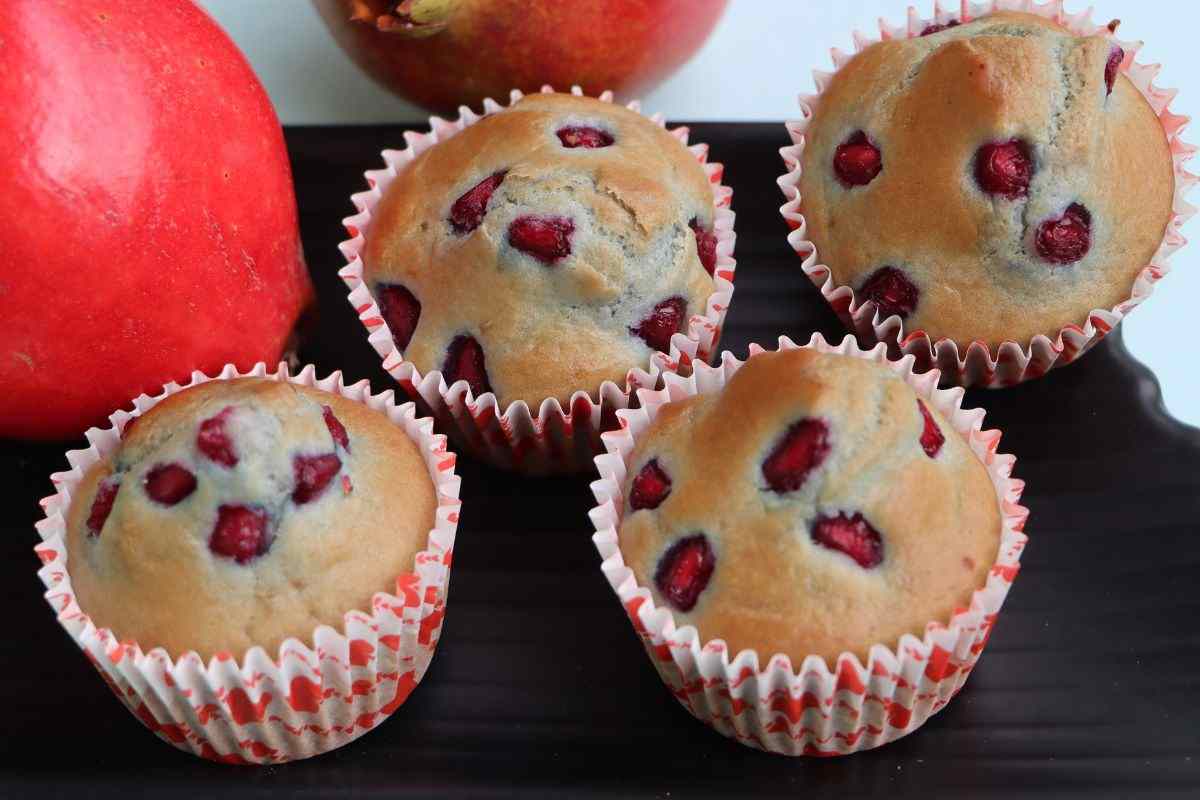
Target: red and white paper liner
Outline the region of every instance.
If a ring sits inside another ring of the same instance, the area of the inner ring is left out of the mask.
[[[1200,178],[1187,172],[1183,166],[1198,149],[1179,138],[1189,118],[1171,113],[1169,105],[1177,90],[1157,88],[1153,82],[1161,66],[1137,64],[1133,59],[1143,43],[1118,40],[1105,26],[1092,23],[1090,8],[1076,15],[1065,12],[1062,1],[1006,0],[973,3],[963,0],[948,11],[935,1],[933,18],[925,20],[910,6],[905,24],[893,27],[880,19],[878,39],[854,31],[854,55],[832,49],[833,72],[814,71],[817,94],[800,96],[801,120],[786,123],[793,144],[779,150],[788,171],[777,181],[788,201],[779,209],[791,230],[787,241],[803,260],[802,269],[843,321],[864,343],[885,342],[893,355],[913,355],[919,372],[938,367],[945,383],[995,388],[1012,385],[1044,375],[1050,369],[1071,363],[1106,336],[1133,308],[1149,297],[1155,285],[1169,270],[1167,259],[1187,242],[1178,230],[1197,210],[1184,199]],[[879,41],[918,37],[928,25],[956,20],[968,22],[996,11],[1021,11],[1052,19],[1080,37],[1104,33],[1126,51],[1120,69],[1146,98],[1162,123],[1174,164],[1175,186],[1172,214],[1158,250],[1134,280],[1130,297],[1110,309],[1093,309],[1082,324],[1064,324],[1055,340],[1040,334],[1028,342],[1004,341],[993,351],[983,341],[974,341],[962,352],[954,341],[946,338],[933,341],[924,330],[905,331],[904,322],[896,315],[880,319],[873,302],[857,300],[853,287],[837,284],[813,242],[807,238],[807,222],[801,210],[800,183],[806,134],[819,98],[834,76],[853,56]]]
[[[787,656],[746,650],[733,654],[721,639],[704,641],[694,626],[678,627],[670,607],[657,607],[649,589],[640,585],[623,560],[617,533],[624,504],[622,490],[635,444],[665,404],[694,395],[720,391],[744,363],[725,351],[720,366],[698,365],[690,377],[665,374],[665,389],[640,391],[640,407],[621,412],[622,430],[603,435],[608,453],[595,459],[601,478],[591,485],[598,504],[589,514],[596,529],[593,540],[603,560],[602,568],[667,687],[692,714],[721,733],[747,745],[783,755],[842,755],[877,747],[914,731],[961,689],[982,652],[1015,575],[1027,537],[1022,532],[1029,511],[1018,504],[1024,483],[1010,477],[1015,457],[996,453],[1001,432],[982,429],[983,411],[962,409],[963,389],[937,389],[937,371],[915,374],[911,355],[891,362],[882,343],[864,352],[849,335],[836,347],[815,334],[805,348],[879,362],[898,374],[923,398],[938,409],[988,469],[1000,505],[1003,528],[997,558],[985,585],[974,592],[969,607],[958,609],[947,624],[930,622],[922,639],[908,634],[896,641],[872,644],[865,666],[853,653],[842,653],[832,671],[821,656],[810,655],[795,669]],[[780,351],[798,348],[788,337],[779,338]],[[750,345],[750,358],[764,349]]]
[[[382,358],[384,369],[461,447],[499,466],[531,474],[578,472],[590,469],[592,457],[602,450],[599,434],[616,426],[615,410],[627,407],[635,389],[655,386],[663,369],[685,369],[694,360],[707,361],[716,349],[734,286],[735,215],[730,208],[732,189],[722,184],[723,164],[708,162],[707,144],[689,144],[689,128],[679,126],[668,131],[691,152],[706,173],[712,188],[717,259],[713,293],[708,297],[703,313],[690,316],[687,333],[676,333],[671,339],[670,353],[654,353],[647,367],[630,369],[624,388],[608,380],[598,387],[581,387],[572,394],[566,410],[555,397],[543,400],[535,414],[525,401],[515,401],[502,409],[492,391],[475,397],[464,379],[448,386],[439,369],[423,374],[398,349],[364,278],[363,252],[374,209],[397,174],[420,153],[490,115],[503,112],[506,107],[489,98],[484,100],[482,115],[463,105],[455,122],[431,116],[429,134],[405,130],[406,149],[382,151],[385,168],[365,172],[370,189],[350,197],[359,212],[342,220],[351,238],[338,245],[348,264],[338,272],[350,290],[349,299],[369,333],[368,340]],[[510,94],[510,106],[525,95],[515,89]],[[656,114],[648,118],[665,129],[664,116]],[[606,91],[597,99],[611,104],[614,94]],[[626,107],[640,113],[640,104],[634,101]],[[595,392],[601,402],[592,401],[589,392]],[[554,92],[550,86],[543,86],[542,93]],[[571,94],[584,95],[576,85]]]
[[[266,377],[339,394],[385,415],[418,445],[436,489],[438,504],[426,548],[417,554],[412,571],[397,576],[394,593],[375,593],[370,610],[348,610],[340,629],[320,625],[312,632],[311,645],[292,637],[283,642],[275,659],[261,647],[252,647],[241,658],[218,652],[207,664],[193,651],[174,659],[161,647],[144,653],[136,641],[118,639],[110,629],[97,627],[78,604],[69,577],[65,521],[72,495],[87,469],[119,445],[121,432],[130,421],[184,387],[172,382],[157,397],[138,396],[132,413],[120,410],[110,416],[113,427],[87,431],[90,448],[66,453],[72,469],[50,476],[58,492],[42,501],[46,517],[35,525],[43,541],[34,548],[43,565],[38,574],[47,588],[45,596],[60,622],[120,700],[155,734],[178,748],[211,760],[236,764],[270,764],[310,757],[340,747],[379,725],[402,704],[424,675],[440,637],[459,510],[459,479],[454,473],[455,455],[447,450],[445,437],[433,433],[433,420],[416,417],[414,404],[395,405],[392,390],[372,395],[367,381],[345,386],[340,371],[318,380],[312,365],[291,376],[285,363],[269,374],[262,362],[245,374],[228,364],[215,379],[225,380],[245,376]],[[188,387],[213,380],[195,371]]]

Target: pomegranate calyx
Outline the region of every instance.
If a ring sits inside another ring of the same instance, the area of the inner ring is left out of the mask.
[[[425,38],[435,35],[446,28],[450,18],[458,8],[460,0],[367,0],[349,0],[350,21],[371,25],[381,32],[409,38]]]

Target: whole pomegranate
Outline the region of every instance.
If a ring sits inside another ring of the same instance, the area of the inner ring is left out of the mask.
[[[325,21],[344,50],[378,81],[406,99],[442,113],[451,113],[461,103],[477,108],[484,96],[504,100],[513,87],[529,93],[548,83],[561,91],[577,84],[592,96],[609,88],[624,95],[638,94],[659,82],[689,58],[704,42],[727,4],[727,0],[591,0],[582,3],[551,0],[314,0]]]
[[[215,371],[228,361],[242,367],[278,359],[312,293],[299,242],[295,200],[282,132],[266,94],[236,46],[205,13],[187,0],[5,0],[0,5],[0,321],[0,437],[63,438],[76,435],[134,397],[195,370]]]

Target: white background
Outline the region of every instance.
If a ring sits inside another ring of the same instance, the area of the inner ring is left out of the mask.
[[[908,5],[904,0],[731,0],[726,14],[697,56],[661,87],[644,98],[644,107],[677,120],[780,120],[795,117],[797,93],[812,90],[811,70],[830,67],[829,48],[852,49],[852,30],[873,31],[880,16],[894,23],[903,21]],[[311,6],[303,0],[199,0],[242,47],[265,84],[284,124],[387,122],[420,122],[428,115],[377,88],[339,51]],[[1160,283],[1155,294],[1124,323],[1126,340],[1131,350],[1160,376],[1168,409],[1178,418],[1200,426],[1200,360],[1181,345],[1200,298],[1200,242],[1179,252],[1171,262],[1174,271]],[[1200,107],[1200,51],[1196,46],[1195,26],[1200,22],[1200,9],[1191,0],[1094,0],[1095,20],[1121,19],[1121,39],[1146,41],[1138,61],[1165,64],[1158,84],[1182,89],[1173,111],[1193,116]],[[1199,219],[1183,229],[1186,237],[1200,237]],[[932,14],[932,0],[917,5],[924,17]],[[1084,2],[1067,2],[1070,12],[1084,8]],[[1191,200],[1200,204],[1200,189]],[[1191,138],[1200,143],[1200,130]]]

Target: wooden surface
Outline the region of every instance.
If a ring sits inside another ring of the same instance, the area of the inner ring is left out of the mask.
[[[1001,449],[1018,455],[1016,476],[1026,480],[1030,541],[1020,574],[981,662],[960,697],[915,734],[879,750],[835,760],[787,759],[745,749],[694,721],[663,688],[599,570],[586,513],[592,502],[585,478],[521,480],[460,458],[464,502],[446,625],[439,651],[424,682],[391,720],[342,750],[305,762],[264,769],[220,767],[179,752],[150,735],[113,697],[53,618],[36,575],[34,524],[67,445],[0,443],[0,489],[4,502],[0,591],[8,622],[0,643],[0,796],[135,796],[168,791],[179,797],[396,795],[547,796],[853,795],[920,796],[1198,796],[1200,780],[1200,434],[1165,417],[1153,376],[1130,358],[1116,335],[1077,364],[1017,389],[969,394],[967,404],[988,408],[987,425],[1005,431]],[[769,344],[781,333],[803,341],[815,329],[840,338],[841,327],[800,271],[777,210],[782,125],[694,125],[694,139],[711,143],[713,160],[724,161],[738,216],[737,282],[723,345],[742,357],[750,341]],[[344,297],[336,246],[363,170],[380,166],[379,150],[402,144],[401,128],[290,129],[306,254],[320,293],[322,318],[301,355],[324,372],[339,368],[380,388],[390,385]]]

